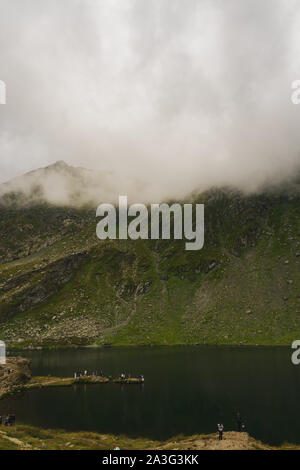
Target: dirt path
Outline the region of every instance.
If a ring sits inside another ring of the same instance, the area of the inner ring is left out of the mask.
[[[0,436],[5,439],[17,445],[22,449],[25,450],[32,449],[32,446],[16,438],[8,436],[4,431],[0,431]]]

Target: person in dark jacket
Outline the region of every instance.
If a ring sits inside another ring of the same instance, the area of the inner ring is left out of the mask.
[[[223,438],[223,433],[224,427],[222,423],[218,423],[217,427],[218,429],[219,436],[219,440],[222,440]]]

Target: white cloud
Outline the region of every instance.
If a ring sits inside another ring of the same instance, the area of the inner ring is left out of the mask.
[[[62,159],[74,165],[110,169],[118,173],[117,182],[130,176],[145,181],[145,193],[163,197],[183,194],[197,187],[203,189],[216,184],[233,184],[252,189],[268,178],[275,179],[293,173],[299,162],[300,136],[299,127],[300,109],[290,104],[290,83],[300,77],[298,34],[300,20],[297,1],[273,0],[187,0],[104,0],[100,2],[85,0],[0,0],[0,79],[5,81],[9,90],[9,101],[0,110],[0,179],[5,180],[23,172]],[[138,193],[143,197],[143,186]]]

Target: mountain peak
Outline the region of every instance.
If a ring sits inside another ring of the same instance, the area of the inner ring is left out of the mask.
[[[65,166],[63,167],[70,166],[63,160],[59,160],[57,161],[52,165],[57,166]]]
[[[46,168],[49,169],[49,168],[56,169],[67,169],[72,168],[63,160],[59,160],[54,163],[47,166]]]
[[[6,183],[0,184],[0,205],[23,205],[38,204],[45,201],[51,204],[78,207],[85,205],[96,205],[102,200],[111,200],[113,191],[112,186],[107,177],[103,172],[73,166],[68,164],[63,160],[59,160],[45,167],[40,168],[33,170]]]

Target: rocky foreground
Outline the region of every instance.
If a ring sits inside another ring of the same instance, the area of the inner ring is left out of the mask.
[[[0,426],[0,450],[113,450],[117,445],[122,450],[221,450],[299,450],[300,446],[286,444],[279,448],[274,447],[267,445],[255,440],[246,433],[228,432],[224,433],[223,441],[218,440],[217,434],[187,436],[180,436],[164,442],[154,441],[142,438],[138,439],[131,439],[124,436],[117,436],[101,434],[89,432],[69,432],[62,430],[46,430],[28,426],[19,425],[12,427],[8,427]]]

